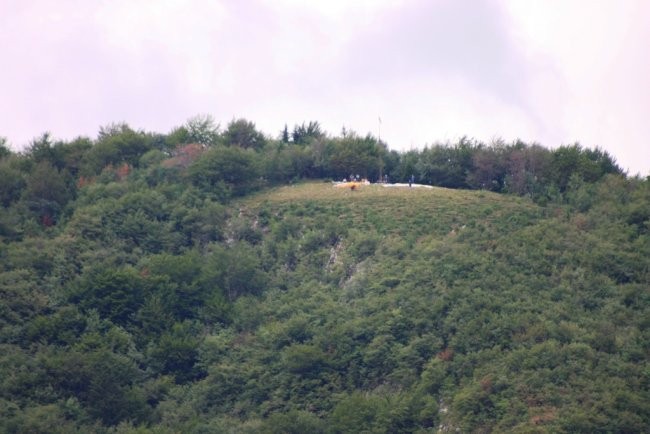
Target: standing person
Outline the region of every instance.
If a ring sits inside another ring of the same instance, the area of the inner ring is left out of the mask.
[[[409,179],[409,187],[411,187],[414,182],[415,179],[413,174],[412,173]]]

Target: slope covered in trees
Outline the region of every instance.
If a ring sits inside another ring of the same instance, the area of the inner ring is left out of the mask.
[[[264,136],[249,121],[235,120],[222,132],[207,118],[196,118],[166,135],[137,132],[122,124],[102,129],[98,138],[53,143],[47,134],[35,140],[25,153],[0,152],[0,294],[0,432],[435,432],[442,430],[469,432],[644,432],[650,425],[648,352],[650,307],[650,187],[648,179],[626,178],[608,154],[574,145],[552,151],[523,143],[486,145],[464,140],[400,154],[371,138],[348,133],[329,138],[314,122],[285,131],[277,141]],[[419,182],[438,186],[432,189],[385,188],[376,184],[357,191],[334,189],[326,178],[343,178],[351,173],[403,182],[413,173]]]

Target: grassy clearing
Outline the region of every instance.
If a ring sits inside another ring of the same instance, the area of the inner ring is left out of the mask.
[[[343,188],[335,188],[332,183],[316,182],[307,182],[288,186],[278,187],[246,198],[246,202],[254,203],[263,200],[280,203],[298,200],[309,200],[328,201],[335,200],[366,201],[376,199],[396,199],[408,197],[416,200],[439,198],[458,200],[466,200],[480,194],[474,191],[455,190],[437,187],[431,188],[418,188],[398,187],[388,188],[375,184],[362,187],[354,191]],[[488,193],[484,193],[499,199],[499,195]]]
[[[335,217],[360,229],[367,229],[371,227],[383,235],[393,233],[422,235],[431,231],[442,234],[453,233],[466,226],[479,224],[505,230],[523,224],[540,215],[540,208],[528,200],[518,197],[481,191],[456,190],[437,187],[433,188],[384,187],[380,185],[369,185],[354,191],[348,189],[334,188],[331,183],[315,182],[308,182],[289,186],[279,187],[244,199],[239,205],[240,209],[247,213],[257,214],[261,209],[267,207],[278,212],[285,209],[292,209],[302,217],[311,212]]]
[[[467,207],[495,205],[509,209],[523,207],[531,209],[538,207],[524,198],[482,191],[477,191],[450,189],[438,187],[430,188],[419,188],[397,187],[388,188],[377,185],[364,186],[354,192],[348,189],[334,188],[331,183],[313,182],[307,182],[288,186],[279,187],[250,196],[242,201],[242,205],[255,208],[262,203],[284,204],[299,201],[312,201],[328,203],[366,204],[370,204],[381,209],[398,209],[407,204],[414,205],[425,210],[434,210],[452,207],[460,209]]]

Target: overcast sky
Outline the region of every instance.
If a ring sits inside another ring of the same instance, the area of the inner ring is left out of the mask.
[[[136,129],[166,133],[196,114],[210,114],[224,127],[232,118],[247,117],[268,135],[277,136],[284,126],[316,119],[333,136],[344,126],[361,134],[379,134],[391,149],[404,150],[467,136],[488,142],[497,138],[535,142],[551,148],[576,142],[609,151],[630,174],[650,175],[650,1],[552,0],[302,0],[0,0],[0,133],[18,150],[46,130],[62,140],[81,135],[96,137],[100,126],[123,120]]]

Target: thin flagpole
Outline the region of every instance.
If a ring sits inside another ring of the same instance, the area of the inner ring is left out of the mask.
[[[380,116],[378,116],[378,140],[380,144],[381,142],[381,127],[382,121]]]
[[[380,154],[379,159],[379,183],[383,182],[383,162]],[[378,116],[378,145],[381,145],[381,125],[382,121],[380,116]]]

